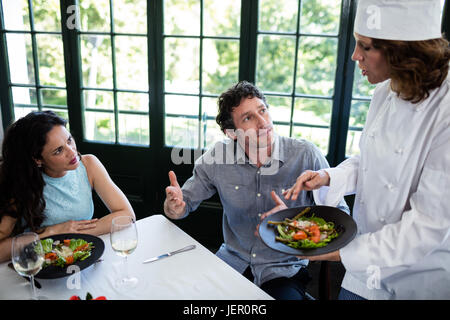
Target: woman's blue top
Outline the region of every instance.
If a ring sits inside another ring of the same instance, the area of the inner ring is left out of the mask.
[[[41,226],[43,227],[57,224],[72,220],[85,220],[92,219],[94,210],[92,195],[92,189],[87,176],[87,170],[81,160],[77,169],[68,171],[63,177],[55,178],[48,176],[44,173],[42,173],[45,184],[43,194],[46,204],[44,212],[45,218]]]

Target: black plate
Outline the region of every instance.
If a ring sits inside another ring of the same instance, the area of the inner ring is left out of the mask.
[[[320,248],[306,249],[298,249],[290,247],[283,243],[275,240],[275,237],[278,233],[275,226],[269,225],[266,223],[269,221],[284,221],[285,218],[292,218],[309,206],[304,206],[302,207],[298,207],[285,209],[266,217],[260,225],[259,232],[262,241],[270,248],[283,253],[302,256],[312,256],[319,255],[335,251],[345,246],[355,237],[357,230],[356,224],[350,215],[339,209],[334,207],[324,206],[310,206],[311,210],[303,216],[309,217],[313,214],[317,217],[323,218],[326,222],[333,222],[337,231],[339,232],[339,236],[331,241],[328,245]]]
[[[91,265],[102,256],[105,246],[103,240],[95,236],[86,234],[57,234],[43,239],[51,238],[55,241],[58,240],[62,241],[66,239],[82,239],[88,242],[92,242],[94,247],[91,252],[91,255],[83,261],[76,261],[71,265],[77,265],[80,269],[80,271],[86,268]],[[50,265],[42,269],[35,277],[42,279],[52,279],[59,278],[71,275],[72,273],[67,273],[67,267],[62,268],[57,266]]]

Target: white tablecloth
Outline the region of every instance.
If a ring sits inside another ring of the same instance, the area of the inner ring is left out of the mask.
[[[88,292],[95,296],[104,296],[108,299],[169,299],[184,300],[188,299],[223,300],[227,299],[248,300],[272,300],[272,297],[267,294],[228,265],[162,215],[153,215],[137,221],[139,242],[136,251],[128,257],[128,271],[139,279],[138,287],[127,292],[121,292],[115,288],[114,281],[123,275],[123,258],[116,255],[110,245],[109,234],[99,236],[105,242],[105,250],[102,257],[104,261],[95,264],[85,269],[80,273],[57,279],[37,279],[43,287],[36,290],[38,295],[44,296],[50,299],[68,299],[73,295],[79,295],[83,300]],[[7,267],[7,263],[1,263],[0,268],[0,299],[30,299],[30,284],[11,269]],[[196,249],[148,264],[141,263],[145,259],[178,249],[190,244],[196,244]]]

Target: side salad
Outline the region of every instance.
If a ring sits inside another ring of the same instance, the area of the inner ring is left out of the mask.
[[[268,224],[275,226],[278,233],[276,240],[296,249],[308,249],[324,247],[333,239],[339,236],[339,234],[336,230],[333,222],[327,222],[322,218],[313,216],[307,217],[303,216],[312,209],[308,207],[293,218],[291,219],[287,218],[283,221],[278,222],[274,221],[268,221]]]
[[[43,267],[44,268],[47,266],[52,265],[61,267],[65,267],[75,262],[84,260],[90,256],[91,252],[94,247],[92,242],[88,242],[82,239],[66,239],[62,241],[49,238],[41,241],[45,256],[44,255],[45,261]]]

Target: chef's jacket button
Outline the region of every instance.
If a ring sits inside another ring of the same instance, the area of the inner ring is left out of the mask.
[[[383,218],[379,218],[379,222],[384,224],[385,223],[385,219]]]
[[[389,183],[385,185],[386,188],[390,190],[393,190],[394,189],[394,185],[393,185],[390,183]]]
[[[259,193],[257,193],[257,196],[260,197],[262,195]]]
[[[372,131],[369,135],[369,137],[374,138],[375,137],[375,133],[373,132]]]
[[[368,170],[367,167],[364,167],[363,170],[365,172],[369,171]]]
[[[238,190],[239,188],[239,186],[235,186],[235,190]]]
[[[255,258],[256,256],[255,252],[254,254],[253,252],[252,257]]]
[[[401,148],[397,148],[395,151],[395,153],[400,154],[400,155],[403,154],[404,150]]]
[[[360,204],[364,204],[364,200],[362,199],[359,200]]]

